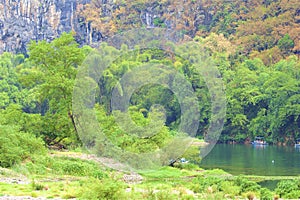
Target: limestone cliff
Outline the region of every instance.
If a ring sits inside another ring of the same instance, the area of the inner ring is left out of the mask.
[[[68,32],[72,31],[76,32],[77,41],[81,43],[89,43],[90,27],[84,23],[82,23],[76,12],[77,6],[79,4],[85,4],[89,2],[89,0],[62,0],[64,1],[56,0],[0,0],[0,54],[4,51],[19,52],[26,52],[26,45],[31,40],[45,40],[49,41],[59,36],[63,32]],[[98,41],[101,33],[93,33],[94,35],[93,39]]]
[[[137,1],[103,0],[0,0],[0,53],[6,51],[18,53],[26,53],[28,42],[32,40],[38,41],[43,40],[50,41],[57,37],[63,32],[67,32],[74,31],[77,43],[90,45],[96,44],[104,38],[122,31],[143,26],[150,27],[159,27],[174,28],[189,34],[195,34],[200,24],[209,24],[212,17],[209,13],[203,9],[199,3],[181,4],[186,0],[175,1],[171,3],[171,1],[166,1],[162,3],[155,1]]]

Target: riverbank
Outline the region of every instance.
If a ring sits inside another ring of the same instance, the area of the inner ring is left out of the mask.
[[[158,170],[139,171],[137,174],[116,171],[106,168],[97,157],[79,152],[53,152],[44,158],[38,157],[25,162],[10,169],[0,169],[0,198],[5,199],[12,199],[12,197],[35,199],[43,199],[47,198],[62,199],[136,199],[235,199],[247,199],[253,196],[257,199],[267,196],[272,199],[276,195],[285,195],[278,189],[272,191],[266,188],[261,187],[257,182],[263,180],[273,180],[277,177],[245,176],[234,176],[219,169],[209,170],[204,170],[195,165],[189,163],[180,165],[176,168],[172,167],[163,167]],[[280,176],[277,180],[286,180],[289,178]]]
[[[265,140],[268,145],[280,146],[287,147],[294,147],[297,142],[296,143],[296,138],[285,138],[284,142],[278,141],[274,141],[266,138],[266,140]],[[255,139],[247,138],[242,140],[238,139],[230,138],[232,139],[226,139],[220,138],[218,142],[218,144],[238,144],[251,145],[254,140]]]

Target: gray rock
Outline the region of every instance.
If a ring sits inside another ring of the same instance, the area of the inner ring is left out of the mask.
[[[0,54],[5,51],[17,53],[22,53],[26,54],[28,41],[33,40],[37,41],[42,40],[51,41],[55,38],[59,37],[63,32],[70,32],[72,31],[76,33],[75,38],[80,45],[90,45],[95,47],[99,42],[106,39],[106,36],[91,26],[91,22],[88,22],[78,14],[83,5],[91,2],[91,0],[0,0]],[[146,27],[151,28],[155,27],[154,19],[163,19],[166,13],[175,18],[171,19],[166,19],[159,25],[163,25],[169,29],[173,29],[178,21],[183,21],[182,16],[183,8],[165,5],[156,1],[144,4],[138,4],[132,8],[141,16],[136,18],[131,22],[118,22],[121,24],[128,24],[137,23],[142,24]],[[212,20],[212,15],[211,11],[203,9],[200,2],[191,12],[195,13],[193,25],[194,29],[189,31],[188,34],[195,34],[199,25],[209,25]],[[121,5],[116,5],[114,0],[99,0],[102,12],[102,17],[111,17],[113,12]],[[125,0],[122,4],[127,5]],[[185,25],[190,25],[186,21]]]
[[[41,1],[23,0],[13,0],[15,1],[0,0],[0,53],[7,51],[18,53],[26,53],[26,46],[30,40],[43,40],[50,41],[57,37],[64,32],[69,32],[73,31],[82,37],[77,41],[81,44],[89,44],[92,42],[98,42],[101,38],[101,33],[94,30],[85,30],[92,28],[88,26],[85,26],[85,22],[82,23],[81,19],[78,17],[76,12],[78,4],[85,4],[90,2],[90,0],[66,0],[62,1],[58,0],[45,0]],[[91,32],[93,37],[93,41],[89,41],[89,38],[86,32]]]

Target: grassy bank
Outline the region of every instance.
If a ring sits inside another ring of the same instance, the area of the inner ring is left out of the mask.
[[[74,198],[81,199],[250,199],[254,197],[262,199],[272,199],[277,195],[286,198],[298,198],[299,194],[299,177],[281,177],[243,176],[233,176],[219,169],[211,170],[204,170],[192,164],[182,164],[175,167],[163,167],[158,170],[139,171],[138,174],[120,172],[109,169],[103,166],[97,157],[89,156],[85,154],[73,152],[63,153],[55,152],[44,156],[36,156],[31,159],[14,166],[9,169],[0,168],[0,196],[23,196],[68,199]],[[257,182],[265,180],[283,180],[274,191],[261,187]]]

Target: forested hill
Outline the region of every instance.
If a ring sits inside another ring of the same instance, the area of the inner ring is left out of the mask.
[[[291,53],[299,54],[300,48],[299,36],[300,24],[300,4],[298,0],[237,0],[233,1],[213,0],[190,1],[182,0],[165,1],[143,0],[132,0],[128,1],[118,0],[71,0],[59,1],[55,0],[39,1],[18,0],[14,1],[8,0],[0,0],[0,31],[1,35],[0,46],[0,52],[9,51],[25,53],[27,43],[31,40],[45,40],[50,41],[57,37],[63,32],[75,31],[76,35],[76,41],[81,44],[95,44],[114,34],[131,29],[141,27],[163,27],[182,32],[191,36],[206,36],[212,33],[223,34],[229,41],[237,46],[240,53],[253,57],[260,57],[265,64],[274,63]]]
[[[93,1],[89,4],[84,6],[80,9],[79,15],[91,23],[91,26],[102,32],[104,36],[112,35],[121,31],[143,26],[152,27],[164,27],[180,31],[191,36],[205,36],[212,32],[222,34],[234,44],[238,46],[240,52],[253,57],[259,56],[267,63],[277,61],[291,51],[299,55],[300,47],[299,36],[300,24],[300,2],[296,0],[278,0],[274,1],[264,0],[237,0],[233,1],[213,0],[189,1],[180,0],[168,1],[159,1],[148,0],[144,1],[118,1],[114,6],[109,6],[98,1]],[[277,55],[270,59],[270,54]]]
[[[269,142],[280,144],[294,144],[295,138],[300,137],[300,64],[299,57],[300,4],[298,0],[264,1],[247,0],[227,1],[220,0],[192,1],[124,1],[120,0],[108,1],[101,0],[83,1],[68,0],[62,1],[50,0],[44,1],[2,0],[0,6],[0,52],[7,51],[0,56],[0,122],[3,136],[8,132],[27,132],[41,138],[49,145],[80,145],[77,127],[75,123],[76,119],[72,112],[72,94],[78,67],[95,45],[100,41],[108,55],[118,55],[127,51],[126,47],[118,50],[104,43],[112,35],[139,27],[150,28],[161,27],[191,36],[195,42],[205,46],[221,73],[226,89],[227,110],[225,124],[220,141],[225,142],[234,140],[241,143],[248,141],[258,135],[264,135]],[[135,152],[146,152],[150,149],[158,149],[174,136],[180,122],[180,107],[174,94],[162,87],[156,86],[152,87],[146,86],[139,89],[131,98],[130,112],[136,123],[140,125],[148,124],[151,118],[161,114],[157,111],[151,114],[150,109],[152,104],[163,104],[166,110],[166,123],[160,133],[147,140],[132,136],[117,126],[113,119],[109,106],[112,90],[123,74],[146,62],[173,65],[192,85],[198,98],[201,113],[197,135],[202,138],[207,133],[211,115],[210,96],[203,78],[198,75],[192,66],[180,57],[174,56],[170,59],[168,54],[153,49],[151,50],[138,50],[127,57],[115,61],[111,68],[107,69],[99,83],[100,92],[96,94],[96,102],[95,111],[108,137],[120,147]],[[123,119],[127,118],[121,113],[117,113]]]

